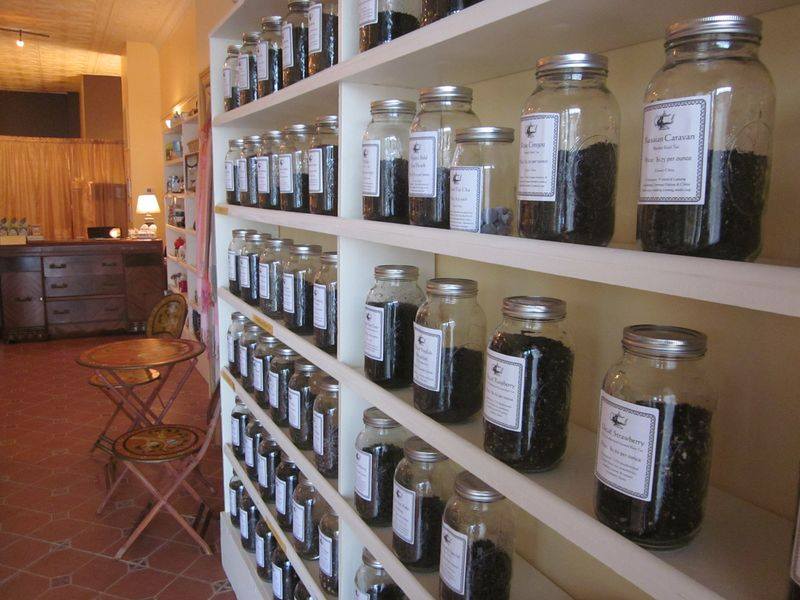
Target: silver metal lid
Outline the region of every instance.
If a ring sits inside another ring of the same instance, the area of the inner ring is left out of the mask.
[[[454,488],[456,493],[464,498],[478,502],[488,503],[502,500],[504,496],[489,486],[470,472],[466,471],[462,471],[456,478]]]
[[[703,356],[707,349],[707,336],[699,331],[681,327],[646,324],[624,327],[622,343],[624,349],[638,355],[659,358],[695,358]]]
[[[339,382],[331,376],[325,376],[322,380],[318,382],[318,387],[320,391],[337,392],[339,391]]]
[[[456,143],[471,142],[493,142],[510,143],[514,141],[514,129],[502,127],[485,126],[457,129],[455,137]]]
[[[229,148],[243,148],[245,144],[245,143],[244,139],[240,138],[239,139],[235,139],[229,140]]]
[[[438,451],[425,441],[417,436],[408,439],[404,444],[404,453],[407,458],[419,462],[439,462],[447,459],[447,457]]]
[[[314,124],[318,127],[337,128],[338,126],[338,115],[326,115],[317,117]]]
[[[276,350],[276,355],[282,357],[299,357],[299,354],[289,347],[281,347]]]
[[[270,31],[275,32],[280,31],[282,23],[282,17],[278,15],[274,16],[267,16],[261,18],[261,25],[262,31]]]
[[[371,102],[370,107],[371,114],[385,114],[396,113],[413,115],[416,111],[416,102],[398,99],[385,99]]]
[[[283,138],[283,133],[279,130],[268,130],[261,134],[262,141],[268,141],[266,140],[275,141],[279,141]]]
[[[291,11],[298,11],[296,10],[306,11],[310,8],[311,0],[290,0],[288,3],[288,9]]]
[[[675,22],[666,28],[666,38],[665,45],[690,37],[719,34],[750,38],[756,41],[761,41],[762,22],[758,18],[738,15],[715,15]]]
[[[271,238],[265,241],[266,247],[270,248],[279,249],[285,246],[293,246],[293,240],[288,238]]]
[[[537,60],[535,73],[536,77],[545,74],[560,71],[592,71],[601,72],[606,75],[608,71],[608,60],[606,56],[600,54],[590,53],[570,53],[566,54],[553,55],[540,58]]]
[[[415,281],[418,279],[419,274],[419,270],[416,266],[406,265],[380,265],[375,267],[374,271],[374,275],[377,280],[392,280]]]
[[[231,317],[231,321],[239,321],[244,323],[244,322],[250,320],[242,313],[237,311],[232,313]]]
[[[441,86],[428,87],[419,89],[420,98],[420,102],[441,101],[446,100],[466,102],[471,102],[473,98],[473,92],[471,88],[463,86],[449,85],[439,85]]]
[[[301,357],[295,361],[294,366],[295,372],[300,372],[306,374],[311,374],[320,370],[318,367],[307,359]]]
[[[401,426],[398,422],[388,416],[376,407],[372,407],[364,411],[363,416],[363,422],[367,425],[378,428],[384,429],[395,428]]]
[[[245,237],[246,242],[263,242],[271,238],[271,234],[265,233],[256,232],[254,233],[247,233]]]
[[[324,252],[321,257],[321,263],[326,264],[338,264],[338,252]]]
[[[241,46],[240,44],[232,44],[227,47],[227,53],[230,54],[239,54]]]
[[[556,298],[535,296],[513,296],[504,299],[502,305],[502,313],[506,316],[523,319],[542,320],[546,321],[563,319],[566,315],[566,303],[562,300]]]
[[[256,43],[259,39],[262,31],[252,31],[250,32],[246,32],[242,34],[242,38],[244,43]]]
[[[256,332],[261,331],[261,327],[257,324],[253,323],[250,323],[245,326],[245,331],[250,332]]]
[[[312,244],[299,244],[295,245],[292,245],[289,252],[293,255],[320,255],[322,251],[321,246]]]
[[[247,234],[258,233],[253,229],[233,229],[232,232],[232,237],[235,238],[242,238],[242,239],[246,238]]]
[[[273,346],[277,345],[281,343],[279,339],[273,335],[268,332],[262,332],[258,337],[259,343],[263,343],[269,346]]]
[[[250,135],[245,138],[246,145],[247,144],[258,144],[262,143],[263,140],[261,135]]]
[[[463,297],[467,297],[476,295],[478,291],[478,285],[477,281],[468,279],[452,278],[435,278],[427,281],[426,289],[429,294],[446,296]]]
[[[283,135],[299,135],[308,134],[312,132],[313,128],[306,124],[301,123],[297,123],[286,127],[282,130]]]
[[[379,569],[383,569],[383,566],[381,562],[377,560],[367,548],[364,548],[362,552],[362,560],[363,564]]]

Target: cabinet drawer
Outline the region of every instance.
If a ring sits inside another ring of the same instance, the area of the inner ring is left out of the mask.
[[[124,293],[124,278],[120,273],[111,275],[91,275],[60,277],[45,277],[45,293],[47,297],[60,297],[94,295],[115,295]]]
[[[122,255],[105,254],[105,255],[50,256],[43,259],[44,273],[46,277],[62,277],[74,275],[93,274],[114,274],[123,272],[123,264]]]
[[[125,301],[123,296],[118,298],[106,298],[71,300],[58,300],[48,301],[46,305],[48,324],[54,324],[77,323],[99,321],[120,320],[125,318]]]
[[[0,286],[2,290],[3,325],[6,330],[21,328],[43,327],[45,323],[45,313],[42,295],[42,287],[41,276],[39,272],[19,272],[17,273],[4,273],[0,278]]]

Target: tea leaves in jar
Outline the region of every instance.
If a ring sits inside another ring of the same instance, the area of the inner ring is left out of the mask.
[[[312,363],[302,358],[295,361],[294,366],[294,372],[289,382],[288,391],[288,419],[290,430],[290,436],[295,446],[302,450],[310,450],[312,446],[313,422],[313,408],[316,396],[309,379],[320,370]]]
[[[292,507],[292,500],[294,492],[299,482],[300,471],[296,464],[292,461],[284,454],[282,454],[280,464],[276,470],[275,485],[275,495],[276,519],[281,528],[288,531],[292,529],[293,512]]]
[[[298,356],[291,348],[281,347],[276,352],[270,365],[268,388],[269,386],[270,415],[274,423],[283,427],[288,426],[288,404],[289,382],[294,372],[294,363]]]
[[[363,52],[395,39],[420,27],[419,15],[410,10],[410,6],[397,0],[385,0],[379,8],[379,0],[358,0],[359,38],[359,52]]]
[[[338,594],[338,579],[339,559],[338,555],[339,531],[338,516],[331,510],[327,511],[320,522],[318,527],[319,547],[319,579],[321,588],[326,592],[334,595]]]
[[[365,348],[364,368],[366,376],[372,381],[386,388],[406,387],[411,381],[413,372],[414,322],[418,308],[416,304],[394,300],[383,302],[367,302],[365,317],[367,323],[365,327],[366,334],[372,342]]]
[[[318,383],[318,393],[314,402],[313,413],[313,448],[316,468],[325,477],[337,477],[338,473],[338,399],[339,385],[337,381],[329,376],[327,376]]]
[[[264,581],[271,582],[272,574],[272,564],[271,557],[278,545],[277,540],[263,518],[258,523],[255,530],[255,546],[256,570],[259,577]]]
[[[336,64],[338,60],[338,4],[336,0],[324,0],[311,5],[309,10],[308,59],[308,75],[313,75]]]
[[[299,581],[299,578],[289,559],[282,548],[278,545],[272,556],[272,591],[274,600],[293,600],[292,593]]]
[[[289,13],[283,22],[281,31],[282,37],[282,82],[285,87],[302,80],[308,76],[308,12],[310,5],[310,0],[291,0],[288,5]]]
[[[261,25],[262,31],[256,54],[257,78],[257,96],[261,98],[278,91],[282,86],[281,28],[282,20],[281,16],[270,16],[261,18]]]

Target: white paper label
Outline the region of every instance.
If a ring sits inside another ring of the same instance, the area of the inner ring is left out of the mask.
[[[234,336],[230,332],[227,336],[227,348],[228,362],[233,364],[236,359],[235,354],[234,356],[235,351]]]
[[[256,58],[257,76],[258,80],[268,80],[268,44],[262,41],[257,44]]]
[[[484,418],[488,421],[507,430],[520,432],[522,428],[523,399],[525,378],[525,359],[502,354],[487,348],[487,355],[484,397]]]
[[[313,449],[316,454],[322,456],[324,453],[324,416],[321,412],[313,411]]]
[[[290,273],[283,273],[283,312],[293,314],[294,312],[294,274]]]
[[[257,566],[263,568],[265,565],[265,543],[264,538],[257,535],[255,541],[255,548],[256,560]]]
[[[384,328],[384,308],[369,305],[365,305],[364,344],[364,352],[367,357],[377,361],[384,361],[384,336],[383,332]]]
[[[228,275],[229,281],[236,281],[238,272],[238,255],[232,251],[228,251]]]
[[[232,517],[237,517],[238,513],[237,494],[235,490],[231,489],[229,492],[229,512]]]
[[[279,380],[278,374],[272,371],[269,371],[268,378],[268,389],[269,403],[271,407],[278,408]]]
[[[358,12],[359,26],[363,27],[367,25],[378,23],[377,8],[377,0],[359,0],[358,5]]]
[[[223,80],[224,98],[232,98],[232,74],[230,68],[224,68],[223,71]]]
[[[239,158],[236,162],[236,169],[239,191],[242,192],[248,192],[247,160],[244,158]]]
[[[322,173],[322,148],[313,148],[308,151],[308,161],[309,193],[321,194],[323,192]]]
[[[275,480],[275,494],[276,510],[281,514],[286,514],[286,482],[276,477]]]
[[[559,113],[535,113],[521,118],[520,133],[518,196],[519,200],[552,201],[556,200],[558,142],[560,118]]]
[[[360,591],[361,590],[356,590],[355,600],[370,600],[370,597],[368,593]]]
[[[372,473],[372,455],[366,452],[356,449],[356,471],[355,492],[362,498],[367,501],[372,501],[372,487],[371,483]]]
[[[279,183],[280,193],[286,194],[293,193],[293,154],[280,154],[278,158],[279,166]]]
[[[705,201],[705,190],[707,167],[707,156],[711,117],[712,96],[708,95],[686,97],[650,103],[645,106],[643,112],[644,129],[643,134],[639,199],[639,204],[678,204],[703,205]]]
[[[483,167],[452,167],[450,174],[450,229],[474,232],[479,232],[481,223],[481,210],[484,203],[483,197],[484,193],[483,172]]]
[[[255,358],[252,363],[253,371],[253,383],[255,390],[260,391],[264,391],[264,382],[263,363],[261,358]]]
[[[282,569],[277,565],[273,563],[272,581],[272,585],[273,595],[276,600],[283,600],[283,586]]]
[[[429,328],[415,323],[414,328],[415,332],[413,378],[414,383],[428,390],[438,392],[440,388],[440,383],[442,356],[442,347],[443,335],[441,330]]]
[[[332,538],[327,536],[320,531],[319,532],[319,567],[321,572],[328,577],[332,577],[333,575]]]
[[[293,40],[293,31],[290,23],[284,23],[282,27],[282,69],[292,68],[294,65]]]
[[[238,257],[239,271],[239,281],[240,287],[250,287],[249,257],[246,255],[241,255]]]
[[[310,6],[308,14],[308,50],[309,54],[318,53],[322,51],[322,3],[317,3]]]
[[[252,469],[255,465],[254,458],[254,449],[253,438],[245,434],[244,438],[245,440],[244,446],[245,464]]]
[[[249,515],[246,513],[242,513],[240,517],[240,533],[242,538],[246,540],[249,539]]]
[[[257,193],[270,193],[270,164],[268,156],[260,156],[256,158]]]
[[[245,54],[240,54],[238,58],[238,75],[237,82],[239,90],[248,90],[250,86],[249,83],[250,78],[249,67],[249,55]]]
[[[293,500],[292,503],[293,512],[292,521],[292,531],[294,538],[301,542],[305,542],[304,519],[304,507]]]
[[[246,347],[240,345],[238,355],[239,370],[242,377],[248,377],[248,366],[249,366]]]
[[[362,142],[362,195],[369,197],[379,197],[380,193],[380,150],[381,144],[380,140],[372,140]]]
[[[225,185],[226,191],[235,191],[235,180],[234,175],[235,171],[234,162],[227,159],[224,164],[225,168]]]
[[[235,416],[231,416],[231,441],[232,445],[237,446],[241,444],[240,438],[239,421]]]
[[[601,391],[596,465],[595,474],[600,481],[612,488],[624,494],[640,500],[649,502],[651,498],[659,415],[657,408],[646,407],[624,401]]]
[[[409,168],[408,181],[410,197],[423,197],[432,198],[436,197],[436,192],[438,138],[438,131],[412,132],[409,142]]]
[[[447,523],[442,522],[442,530],[439,573],[442,582],[457,594],[463,595],[465,590],[465,581],[468,539],[466,535],[452,529]]]
[[[409,544],[414,544],[415,497],[415,493],[401,485],[395,480],[394,483],[394,491],[392,521],[392,528],[394,533],[405,542]]]
[[[259,267],[258,271],[259,275],[259,297],[266,300],[270,300],[270,285],[269,287],[270,272],[269,263],[259,263]]]
[[[256,459],[257,467],[257,476],[258,482],[260,486],[266,488],[268,483],[267,480],[267,463],[266,456],[257,453]]]
[[[321,329],[323,330],[327,328],[327,317],[326,286],[322,284],[314,284],[313,289],[313,324],[316,329]]]
[[[288,416],[290,427],[294,429],[300,429],[300,405],[301,399],[299,391],[289,388],[288,391]]]

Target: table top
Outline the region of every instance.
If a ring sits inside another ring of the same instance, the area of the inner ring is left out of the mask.
[[[100,345],[83,352],[77,360],[79,364],[90,368],[116,370],[138,369],[167,366],[192,359],[203,353],[205,347],[202,343],[192,340],[169,338],[139,338],[114,342]]]

